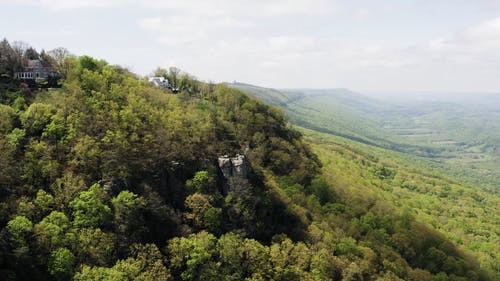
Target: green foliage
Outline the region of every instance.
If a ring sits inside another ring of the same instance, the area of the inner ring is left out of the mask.
[[[351,254],[355,254],[358,253],[356,242],[353,238],[349,237],[347,238],[345,238],[341,239],[337,245],[335,253],[341,255]]]
[[[445,277],[451,280],[496,280],[498,244],[494,228],[496,199],[446,178],[419,170],[406,158],[400,161],[391,152],[362,147],[305,132],[314,152],[282,112],[227,86],[200,82],[176,68],[158,72],[180,89],[177,94],[157,88],[124,69],[90,57],[72,57],[59,50],[54,58],[65,79],[61,89],[36,90],[0,79],[0,139],[0,249],[1,276],[21,280],[73,279],[78,280],[413,280]],[[223,177],[216,162],[220,155],[244,154],[251,169],[246,176]],[[281,103],[288,103],[301,95],[279,96]],[[1,69],[6,77],[17,67],[13,64]]]
[[[383,166],[381,167],[373,167],[371,170],[372,173],[378,178],[383,180],[386,179],[393,179],[396,173],[393,169]]]
[[[169,241],[167,249],[170,257],[170,270],[175,274],[179,274],[182,280],[215,280],[217,276],[216,263],[213,261],[212,256],[215,250],[216,240],[215,236],[206,232],[199,232],[201,233],[191,235],[187,238],[175,238]]]
[[[79,58],[79,66],[83,69],[94,71],[98,69],[98,61],[95,59],[89,56],[83,56]]]
[[[65,248],[59,248],[51,253],[48,265],[48,272],[58,280],[70,280],[73,273],[75,262],[75,258],[73,254],[69,249]]]
[[[338,196],[335,204],[326,203],[322,208],[324,213],[340,215],[344,219],[331,217],[332,223],[349,223],[348,233],[357,239],[369,238],[370,243],[383,243],[395,249],[410,265],[436,274],[447,269],[453,271],[455,275],[464,277],[471,268],[477,268],[477,262],[481,264],[482,270],[473,270],[478,274],[478,279],[495,279],[498,271],[494,269],[492,257],[497,257],[496,236],[490,231],[494,229],[492,223],[497,216],[490,206],[496,206],[498,200],[493,196],[480,190],[468,187],[448,178],[418,169],[405,156],[338,138],[315,133],[311,131],[304,131],[313,143],[313,147],[325,164],[324,175]],[[383,161],[396,172],[393,178],[380,177],[374,172],[372,167],[385,167],[379,163]],[[445,238],[433,231],[415,223],[416,220],[430,227],[437,229],[447,237]],[[437,255],[435,250],[430,256],[426,253],[432,246],[445,255]],[[478,257],[478,261],[463,253],[464,249]],[[473,237],[463,231],[471,232],[473,227],[477,236]],[[390,214],[397,209],[398,215]],[[456,244],[452,247],[440,245],[447,245]],[[480,216],[483,222],[477,221]]]
[[[199,229],[207,229],[211,232],[216,234],[220,232],[222,226],[221,215],[222,211],[221,208],[214,207],[211,202],[211,198],[209,196],[199,193],[194,193],[185,198],[185,205],[190,211],[185,214],[185,218],[192,224],[194,228]]]
[[[111,233],[107,233],[98,228],[80,228],[76,234],[77,238],[76,249],[76,253],[79,261],[83,264],[101,266],[107,266],[113,259],[115,254],[114,251],[116,241],[115,236]]]
[[[72,237],[68,235],[67,231],[68,231],[71,225],[69,220],[64,213],[57,211],[52,211],[49,215],[44,218],[38,223],[35,225],[34,229],[36,240],[37,245],[45,252],[49,252],[58,248],[63,247],[71,243]]]
[[[61,140],[67,136],[66,127],[66,121],[63,115],[62,111],[57,111],[56,114],[52,115],[50,119],[51,119],[50,123],[46,126],[42,134],[42,137],[47,139],[53,142],[56,142]]]
[[[131,247],[132,256],[124,260],[119,260],[112,268],[100,267],[92,267],[85,265],[81,270],[74,275],[74,280],[85,281],[96,280],[125,280],[145,281],[152,280],[165,281],[170,280],[170,273],[163,263],[161,253],[155,245],[149,244],[144,245],[136,244]]]
[[[5,134],[9,132],[14,128],[14,124],[16,116],[17,116],[15,110],[9,106],[1,104],[0,105],[0,133]]]
[[[36,136],[41,134],[45,128],[45,126],[49,124],[51,117],[54,112],[54,108],[51,104],[34,103],[29,106],[27,110],[22,113],[20,117],[22,125],[28,135]]]
[[[191,188],[197,192],[207,192],[208,190],[209,179],[209,175],[207,171],[198,171],[192,179],[187,181],[186,185]]]
[[[322,249],[314,254],[311,259],[311,274],[315,280],[334,280],[334,277],[339,275],[341,269],[336,267],[335,259],[333,255],[326,250]]]
[[[130,243],[139,242],[145,230],[145,213],[146,203],[143,198],[129,191],[125,190],[120,192],[117,197],[113,198],[111,202],[113,206],[114,216],[114,221],[116,233],[119,235],[120,243],[125,243],[125,245],[129,245]]]
[[[92,267],[84,265],[81,271],[76,273],[73,280],[78,281],[125,281],[129,280],[124,272],[121,272],[117,270],[112,268],[96,267]]]
[[[37,192],[34,202],[34,203],[36,207],[42,215],[44,215],[51,211],[52,211],[55,206],[55,201],[53,196],[42,189],[39,189]]]
[[[170,272],[165,266],[162,254],[156,245],[152,244],[134,244],[131,248],[131,257],[125,260],[121,263],[118,261],[114,268],[120,269],[127,265],[138,268],[138,270],[129,275],[129,279],[133,279],[139,281],[153,280],[166,281],[170,279]]]
[[[299,126],[356,142],[416,156],[412,161],[421,163],[419,169],[430,169],[458,177],[462,181],[493,193],[498,193],[497,187],[500,179],[498,155],[500,120],[496,108],[500,107],[500,100],[497,95],[475,94],[473,103],[462,95],[437,95],[416,99],[410,96],[395,100],[385,98],[365,96],[345,89],[311,90],[306,89],[282,91],[237,83],[229,85],[262,100],[269,104],[281,107],[292,121]]]
[[[323,210],[328,213],[336,214],[337,215],[346,211],[346,207],[344,204],[338,203],[328,203],[323,206]]]
[[[11,146],[16,148],[20,145],[22,141],[25,137],[25,130],[17,128],[14,128],[10,133],[5,136],[8,142]]]
[[[111,215],[111,210],[108,206],[103,203],[102,197],[104,196],[102,188],[99,184],[95,184],[90,187],[88,191],[84,191],[80,192],[79,196],[73,200],[70,204],[73,210],[73,215],[74,219],[73,224],[77,227],[97,227],[102,225],[106,223],[109,219]]]
[[[28,106],[26,101],[24,97],[20,96],[17,96],[12,103],[12,108],[16,110],[17,112],[24,111]]]
[[[11,243],[12,243],[18,247],[26,246],[31,234],[33,231],[33,224],[28,218],[21,216],[17,216],[12,220],[7,223],[7,230],[10,235],[10,239]]]
[[[222,211],[221,208],[210,207],[204,212],[203,217],[203,222],[205,226],[211,233],[218,234],[222,231],[223,227],[222,215]]]
[[[333,192],[327,181],[323,178],[321,177],[317,177],[311,181],[309,188],[310,189],[312,194],[316,195],[319,199],[322,205],[326,203],[330,202],[335,199],[334,198]]]
[[[268,249],[256,241],[247,239],[243,239],[239,236],[233,233],[227,233],[219,238],[216,246],[219,258],[222,264],[219,275],[224,276],[224,280],[242,280],[251,276],[270,277],[271,269],[268,263],[269,258]]]

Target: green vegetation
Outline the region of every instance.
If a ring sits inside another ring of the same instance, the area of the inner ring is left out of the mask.
[[[464,251],[477,257],[482,266],[498,274],[499,270],[497,262],[500,258],[498,224],[500,220],[498,209],[500,198],[484,191],[460,183],[447,176],[437,174],[417,165],[419,158],[381,148],[377,148],[343,138],[321,133],[306,129],[302,129],[307,139],[324,164],[323,168],[325,176],[339,196],[348,201],[354,200],[353,195],[361,196],[357,200],[368,202],[376,200],[382,200],[390,205],[385,207],[397,210],[405,210],[418,221],[426,224],[439,231]],[[351,201],[346,205],[354,205]]]
[[[378,147],[423,157],[428,160],[425,166],[430,166],[434,169],[454,176],[470,184],[495,193],[499,193],[500,177],[500,115],[498,111],[500,107],[500,95],[477,94],[468,98],[458,95],[433,96],[429,98],[414,99],[401,97],[389,100],[371,98],[343,89],[321,90],[288,90],[280,91],[243,84],[230,84],[235,87],[270,104],[280,106],[296,125]]]
[[[0,161],[0,273],[3,280],[438,280],[493,280],[498,277],[497,248],[482,249],[496,243],[495,213],[480,205],[472,206],[484,212],[470,228],[487,238],[469,253],[458,247],[467,236],[444,235],[427,223],[434,219],[442,219],[435,212],[422,219],[415,214],[416,208],[398,205],[389,189],[403,192],[437,186],[432,199],[457,196],[457,203],[468,205],[470,199],[487,204],[499,203],[485,193],[472,191],[448,180],[420,174],[394,164],[374,160],[374,156],[350,158],[350,150],[333,149],[336,145],[306,145],[300,132],[290,126],[280,111],[225,85],[215,85],[198,81],[173,69],[162,74],[178,79],[178,93],[156,87],[124,69],[90,57],[66,56],[61,64],[62,87],[57,89],[32,89],[11,78],[1,92]],[[217,164],[218,156],[244,154],[252,169],[246,176],[226,178]],[[479,197],[460,200],[462,194]],[[342,165],[331,165],[336,156]],[[434,201],[431,211],[441,202]]]
[[[374,205],[373,201],[382,200],[386,208],[406,211],[417,220],[439,231],[465,251],[479,258],[480,263],[498,278],[499,270],[497,261],[500,253],[498,226],[500,218],[497,208],[500,204],[497,187],[498,160],[495,155],[499,140],[495,129],[498,123],[488,121],[485,125],[479,123],[497,118],[494,96],[488,101],[489,105],[474,103],[469,108],[462,104],[446,104],[442,102],[425,103],[432,108],[427,108],[416,104],[412,114],[403,102],[392,104],[361,96],[346,90],[307,91],[303,90],[281,92],[249,85],[231,84],[250,94],[261,97],[269,103],[280,105],[289,114],[296,124],[310,128],[296,127],[304,134],[323,164],[323,173],[338,196],[347,201],[347,206],[356,205],[358,199],[365,205]],[[408,115],[428,119],[427,127],[436,116],[435,128],[451,137],[462,140],[461,148],[455,148],[458,144],[454,142],[443,145],[432,145],[439,136],[428,136],[420,141],[399,139],[380,128],[380,122],[392,120],[401,124],[408,121]],[[473,155],[468,155],[466,150],[478,147],[491,147],[488,157],[482,157],[472,166],[456,166],[458,160],[482,154],[478,151]],[[457,118],[466,129],[461,131],[451,120],[455,116],[462,116]],[[345,210],[345,206],[336,204],[328,206],[333,210]],[[489,165],[489,169],[480,169],[481,165]],[[483,110],[483,114],[478,114],[478,110]],[[281,104],[276,102],[286,100]],[[391,136],[393,141],[387,141]]]

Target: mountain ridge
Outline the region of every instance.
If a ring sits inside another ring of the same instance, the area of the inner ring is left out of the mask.
[[[61,87],[44,89],[30,86],[3,75],[0,90],[0,274],[6,280],[332,280],[494,280],[497,273],[491,262],[497,253],[490,209],[479,204],[494,202],[494,198],[483,192],[475,191],[438,177],[427,177],[407,171],[395,161],[367,153],[355,153],[325,138],[325,146],[309,146],[302,133],[291,125],[281,110],[223,84],[204,83],[177,69],[158,69],[156,73],[169,80],[176,92],[156,86],[125,69],[88,56],[79,57],[67,55],[58,66],[62,76]],[[477,217],[469,217],[457,229],[468,232],[462,236],[452,228],[463,216],[454,209],[441,211],[451,222],[446,224],[447,236],[419,217],[441,220],[438,209],[445,198],[461,198],[469,213],[478,209]],[[225,173],[218,161],[224,155],[236,156],[248,166],[245,173]],[[429,214],[416,212],[413,201],[407,201],[409,208],[393,200],[417,194],[430,202]],[[469,239],[469,234],[486,240],[470,251],[462,248],[459,239]],[[4,40],[1,51],[15,56]],[[0,59],[0,71],[12,66]]]
[[[497,155],[500,147],[500,136],[497,132],[500,128],[496,125],[500,118],[494,106],[494,102],[487,99],[478,100],[476,105],[469,103],[458,103],[452,100],[438,101],[423,100],[417,102],[405,99],[388,101],[379,98],[373,99],[353,92],[342,90],[338,93],[330,90],[286,90],[283,94],[291,93],[301,95],[301,99],[282,108],[295,124],[373,145],[423,157],[456,170],[455,175],[463,178],[472,183],[484,185],[491,192],[498,192],[497,188],[499,176],[491,166],[500,166]],[[486,182],[478,177],[472,175],[479,172],[488,175]],[[273,98],[274,93],[262,99],[267,102]],[[480,158],[475,158],[474,151],[481,151]],[[261,90],[260,96],[265,95],[265,90]],[[254,91],[259,87],[254,85]],[[252,95],[252,91],[247,92]]]
[[[480,201],[471,201],[461,207],[472,213],[477,212],[485,212],[493,214],[489,219],[481,219],[494,224],[488,227],[469,220],[466,216],[446,213],[450,209],[454,209],[460,196],[444,197],[435,191],[443,186],[448,190],[455,192],[463,188],[472,194],[472,198],[489,198],[488,206],[495,206],[499,204],[498,190],[481,187],[464,180],[448,170],[444,163],[439,163],[401,149],[394,149],[386,144],[370,142],[352,135],[344,135],[336,131],[330,130],[312,120],[305,121],[300,119],[301,111],[295,112],[289,107],[282,107],[297,127],[304,135],[324,164],[323,173],[330,181],[338,192],[350,185],[357,186],[357,190],[348,189],[347,194],[355,194],[360,191],[369,194],[376,190],[385,197],[387,202],[392,202],[397,208],[408,207],[418,215],[418,220],[431,225],[458,243],[464,248],[474,252],[478,255],[482,255],[481,250],[471,245],[479,245],[483,241],[489,240],[488,245],[481,246],[489,252],[487,259],[494,258],[483,265],[489,268],[498,255],[500,249],[495,245],[498,241],[498,235],[491,233],[476,241],[476,238],[494,229],[494,225],[500,218],[495,208],[487,211],[480,207],[474,211],[470,208],[477,208]],[[360,185],[356,182],[367,176],[361,171],[372,169],[365,166],[367,162],[381,162],[397,172],[398,181],[394,179],[381,185],[370,182]],[[473,235],[460,233],[455,227],[464,223],[468,220],[467,227],[476,228],[477,232]],[[446,217],[448,221],[457,219],[454,223],[445,223],[436,221],[434,215],[428,215],[433,214]],[[423,182],[427,178],[442,182],[441,184],[432,183],[431,187],[423,188]],[[347,171],[358,173],[355,181]],[[325,112],[312,108],[317,115]],[[404,179],[408,177],[406,173],[413,175],[410,181]],[[490,193],[482,193],[481,188]],[[418,107],[415,114],[420,114]],[[330,104],[326,101],[322,98],[323,103]],[[350,162],[348,168],[343,166]],[[413,201],[408,198],[419,198]],[[403,108],[401,114],[406,114]],[[337,122],[334,118],[330,122]],[[406,202],[402,206],[400,202]],[[356,155],[347,157],[346,155]]]

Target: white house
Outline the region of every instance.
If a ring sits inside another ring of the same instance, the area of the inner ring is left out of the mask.
[[[47,61],[37,59],[35,60],[31,60],[27,61],[27,65],[23,69],[23,71],[15,73],[15,77],[19,79],[28,80],[34,80],[38,79],[49,80],[48,78],[59,77],[59,75],[53,68],[51,64]]]
[[[151,77],[149,78],[149,82],[150,82],[156,86],[164,88],[170,88],[170,86],[169,82],[166,78],[162,77]]]

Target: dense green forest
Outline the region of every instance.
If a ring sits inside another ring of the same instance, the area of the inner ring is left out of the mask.
[[[404,99],[390,102],[360,95],[344,89],[328,90],[286,90],[282,91],[240,83],[230,85],[262,100],[269,104],[279,106],[291,117],[297,128],[307,136],[307,140],[321,158],[325,175],[334,189],[350,197],[366,194],[380,198],[398,209],[405,207],[413,213],[416,219],[439,230],[454,242],[480,257],[482,265],[498,273],[499,238],[498,226],[500,222],[498,190],[498,148],[500,144],[496,119],[500,120],[497,111],[500,100],[494,95],[465,100],[455,97],[446,97],[434,101]],[[417,131],[422,130],[414,121],[417,117],[421,120],[429,119],[423,126],[433,127],[433,134],[421,134],[417,132],[411,140],[400,138],[384,128],[384,124],[391,123]],[[389,178],[377,179],[380,167],[387,167],[391,174]],[[452,138],[460,141],[439,142],[440,138]]]
[[[498,261],[500,256],[498,225],[500,221],[500,215],[498,211],[500,204],[500,198],[487,192],[464,184],[449,176],[437,173],[424,166],[425,162],[416,157],[405,154],[371,146],[340,137],[305,129],[301,129],[324,165],[324,173],[332,187],[348,201],[352,201],[355,195],[368,202],[372,200],[382,200],[390,204],[391,208],[404,209],[411,213],[417,221],[424,223],[439,231],[462,249],[477,257],[481,265],[498,274]]]
[[[428,191],[438,197],[457,196],[457,203],[469,204],[459,198],[472,190],[447,180],[410,172],[405,167],[386,165],[369,154],[356,154],[335,144],[306,143],[302,133],[292,127],[280,110],[223,84],[204,83],[175,68],[157,70],[155,75],[163,75],[178,89],[178,93],[156,87],[125,69],[87,56],[76,57],[61,49],[39,54],[32,48],[22,49],[4,40],[0,45],[0,274],[3,280],[495,280],[499,275],[496,241],[498,232],[492,219],[498,219],[494,209],[491,214],[469,212],[478,218],[471,230],[481,222],[494,229],[480,228],[488,238],[470,251],[459,246],[467,236],[451,236],[437,225],[428,224],[439,215],[431,212],[425,220],[405,201],[395,206],[391,193],[415,190],[424,194]],[[13,74],[21,68],[24,60],[35,56],[51,62],[61,75],[60,87],[50,88],[37,84],[30,85],[14,79]],[[238,155],[243,161],[244,171],[233,165],[231,174],[222,168],[220,161]],[[470,193],[480,205],[474,205],[479,211],[486,204],[498,202],[481,193]]]

